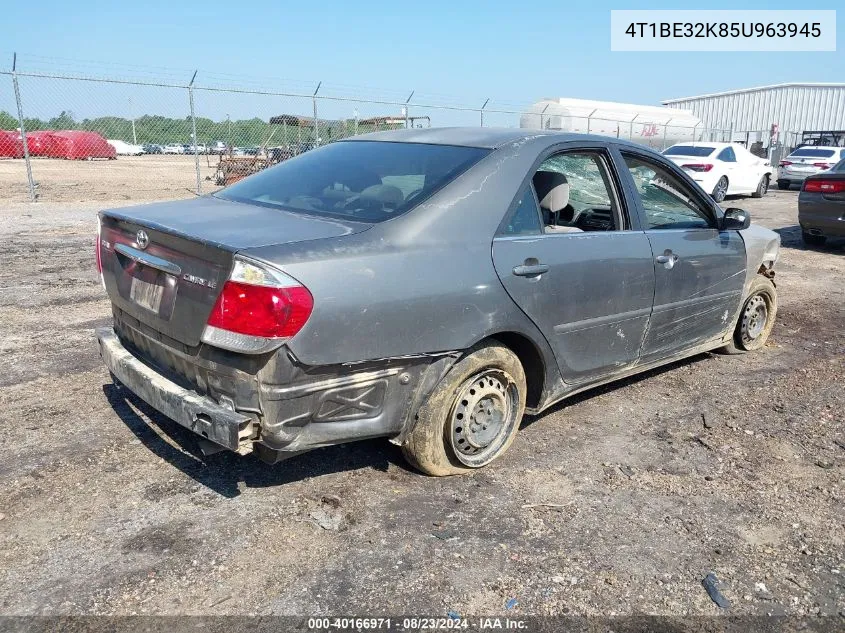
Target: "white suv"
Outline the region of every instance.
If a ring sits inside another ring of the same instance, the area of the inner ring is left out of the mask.
[[[831,169],[835,165],[841,160],[845,158],[845,148],[829,146],[810,146],[806,145],[795,150],[779,163],[777,184],[779,189],[787,189],[794,184],[800,185],[806,177]]]

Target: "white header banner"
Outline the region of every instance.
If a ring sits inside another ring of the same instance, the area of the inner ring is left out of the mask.
[[[740,51],[769,52],[836,51],[836,10],[611,10],[611,51],[711,51],[715,52]]]

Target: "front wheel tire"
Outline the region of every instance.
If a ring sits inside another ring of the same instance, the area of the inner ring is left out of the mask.
[[[730,355],[761,349],[766,343],[774,325],[777,312],[777,295],[775,287],[772,281],[765,277],[758,275],[752,282],[748,295],[740,312],[731,341],[719,350]]]
[[[487,465],[502,455],[515,439],[525,409],[526,378],[520,361],[511,350],[500,344],[478,345],[456,363],[436,387],[418,412],[415,425],[402,448],[403,454],[410,463],[426,474],[436,476],[463,474]]]

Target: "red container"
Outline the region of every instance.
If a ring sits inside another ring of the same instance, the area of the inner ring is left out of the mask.
[[[18,132],[14,131],[10,131],[0,130],[0,157],[7,158],[22,158],[24,155],[23,148],[23,144]]]
[[[28,149],[30,156],[51,156],[52,148],[54,141],[53,136],[53,132],[49,131],[34,131],[26,133],[27,143]]]
[[[59,131],[51,133],[52,138],[51,157],[75,160],[83,159],[104,158],[112,159],[116,158],[116,151],[103,137],[96,133],[84,131]]]

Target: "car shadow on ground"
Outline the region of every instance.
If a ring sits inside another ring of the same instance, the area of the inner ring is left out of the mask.
[[[673,371],[680,367],[689,366],[713,358],[714,354],[710,352],[707,352],[677,361],[603,385],[591,388],[567,398],[553,405],[538,415],[525,415],[519,429],[524,429],[547,416],[600,395],[618,390],[665,373]]]
[[[263,463],[253,455],[241,456],[226,450],[207,456],[202,453],[196,435],[157,411],[126,388],[107,383],[102,387],[104,395],[117,415],[143,445],[154,454],[177,468],[200,484],[227,498],[233,498],[241,494],[241,484],[249,488],[277,486],[327,474],[364,468],[371,468],[385,472],[391,464],[405,471],[415,473],[404,460],[398,447],[384,439],[365,440],[313,450],[296,456],[274,465]],[[554,405],[538,415],[526,415],[519,426],[523,429],[562,409],[667,372],[711,358],[712,353],[704,353],[576,394]]]
[[[803,242],[801,227],[798,225],[792,225],[773,229],[773,230],[781,236],[781,247],[805,251],[814,251],[841,255],[845,254],[845,238],[836,238],[828,237],[824,245],[820,246],[809,246]]]
[[[410,470],[397,447],[384,439],[366,440],[309,451],[273,465],[262,462],[253,455],[241,456],[227,450],[207,456],[201,452],[196,435],[157,411],[127,389],[106,383],[102,388],[104,395],[115,412],[129,429],[146,448],[196,481],[223,496],[231,498],[240,495],[242,485],[251,488],[277,486],[327,474],[364,468],[371,468],[385,472],[391,464],[405,470]]]

